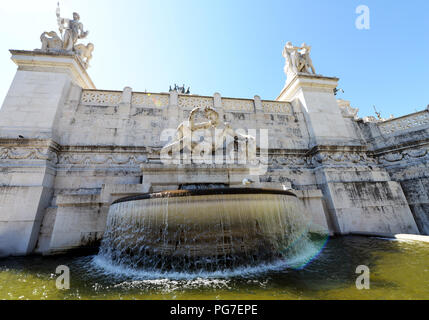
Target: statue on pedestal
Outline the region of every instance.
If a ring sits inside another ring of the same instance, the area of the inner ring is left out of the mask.
[[[78,40],[86,38],[90,31],[84,31],[83,25],[80,21],[80,16],[77,12],[73,13],[73,19],[62,18],[60,12],[59,2],[56,12],[57,22],[59,27],[60,37],[55,31],[45,32],[41,35],[42,46],[41,51],[50,52],[64,52],[77,54],[86,70],[89,66],[89,62],[92,58],[92,53],[94,49],[94,45],[90,43],[86,45],[81,44],[77,44]]]
[[[60,9],[58,5],[56,13],[60,32],[63,36],[63,49],[67,51],[73,51],[74,47],[79,39],[83,39],[87,37],[90,31],[84,31],[83,25],[80,21],[80,16],[77,12],[73,13],[73,19],[68,19],[60,17]]]
[[[288,78],[291,79],[295,75],[299,73],[316,74],[314,66],[310,56],[311,49],[312,48],[305,43],[303,43],[301,47],[296,47],[289,41],[286,45],[283,51],[283,57],[286,59],[285,72]]]

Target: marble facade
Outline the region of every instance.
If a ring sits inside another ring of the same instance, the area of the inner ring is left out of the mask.
[[[212,96],[182,95],[175,91],[167,93],[136,93],[129,87],[119,91],[97,90],[87,72],[87,65],[76,52],[11,50],[13,60],[19,67],[0,111],[0,256],[25,255],[33,253],[50,254],[93,245],[103,237],[109,205],[118,198],[141,193],[177,189],[186,184],[217,183],[240,188],[245,178],[256,187],[293,189],[314,219],[314,228],[326,229],[337,235],[360,234],[390,236],[401,234],[429,235],[429,110],[386,121],[365,121],[357,117],[357,111],[346,101],[338,100],[334,94],[339,79],[306,72],[288,72],[288,82],[276,100],[226,98],[217,93]],[[160,160],[161,149],[168,143],[161,138],[165,129],[178,127],[196,107],[215,109],[223,121],[230,124],[233,129],[268,130],[269,144],[265,160],[266,170],[262,175],[250,176],[245,166],[193,165],[165,165]]]

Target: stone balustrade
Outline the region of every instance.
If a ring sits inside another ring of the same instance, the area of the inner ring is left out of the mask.
[[[82,92],[81,103],[82,105],[99,106],[115,106],[120,104],[122,93],[118,91],[109,91],[89,90],[85,90]]]
[[[258,101],[251,99],[221,98],[219,94],[220,103],[215,103],[215,97],[184,95],[178,95],[177,106],[185,111],[189,111],[197,107],[222,108],[223,112],[238,113],[255,113],[259,111],[257,106],[258,102],[262,104],[262,112],[268,114],[281,114],[288,115],[293,114],[292,106],[289,102],[275,101],[260,101],[258,96]],[[119,106],[123,99],[124,92],[117,91],[83,90],[80,104],[86,106],[107,106],[105,107]],[[131,99],[131,105],[134,107],[160,109],[168,107],[172,104],[171,94],[158,94],[133,92]]]
[[[132,105],[136,107],[158,108],[168,107],[169,103],[169,95],[167,94],[162,94],[140,93],[133,93],[132,96]]]
[[[287,102],[267,101],[263,101],[262,104],[264,113],[271,114],[293,114],[292,108],[291,104]]]
[[[252,113],[256,112],[255,111],[254,100],[237,99],[225,98],[223,99],[222,100],[222,106],[224,111],[229,112]]]
[[[194,96],[180,95],[178,101],[178,106],[184,110],[191,110],[197,107],[208,107],[213,108],[214,106],[214,98],[212,97],[198,97]]]
[[[420,127],[429,125],[429,111],[426,110],[419,112],[402,117],[397,118],[378,123],[378,126],[382,134],[387,135],[392,134],[410,129],[414,129]]]

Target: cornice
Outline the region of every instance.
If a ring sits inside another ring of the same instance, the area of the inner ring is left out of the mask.
[[[17,64],[19,70],[36,71],[38,70],[48,72],[50,71],[55,72],[68,72],[77,83],[80,86],[85,89],[95,89],[95,86],[87,72],[82,64],[81,60],[76,55],[65,52],[57,52],[59,53],[36,51],[14,50],[10,50],[12,55],[11,59]]]

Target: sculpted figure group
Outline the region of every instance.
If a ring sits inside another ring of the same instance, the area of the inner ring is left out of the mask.
[[[85,68],[89,68],[89,63],[92,58],[92,53],[94,49],[94,45],[91,42],[86,45],[82,44],[77,44],[78,40],[84,39],[88,36],[89,32],[84,30],[83,24],[80,21],[80,15],[77,13],[73,13],[73,19],[62,18],[60,12],[59,4],[56,13],[60,36],[54,31],[48,32],[44,32],[41,36],[42,47],[41,50],[47,52],[67,52],[76,54],[81,59],[82,63]]]
[[[285,72],[288,77],[300,73],[316,74],[315,67],[314,69],[313,63],[310,56],[311,49],[312,48],[305,43],[303,43],[301,47],[297,47],[293,46],[292,42],[288,41],[286,45],[283,52],[283,56],[286,60]]]
[[[176,132],[176,136],[173,142],[166,145],[161,152],[167,157],[174,156],[179,154],[187,147],[192,154],[200,156],[200,151],[207,151],[211,157],[212,152],[226,147],[227,150],[232,150],[230,145],[224,146],[225,139],[231,144],[238,144],[247,150],[238,150],[253,158],[256,156],[256,138],[252,136],[241,134],[236,132],[228,122],[221,125],[219,114],[213,108],[207,107],[197,107],[192,110],[187,121],[180,124]],[[195,141],[197,131],[212,134],[208,131],[214,129],[214,141],[209,140],[210,142]],[[196,119],[197,115],[202,112],[204,116],[204,118],[209,121],[196,123]]]

